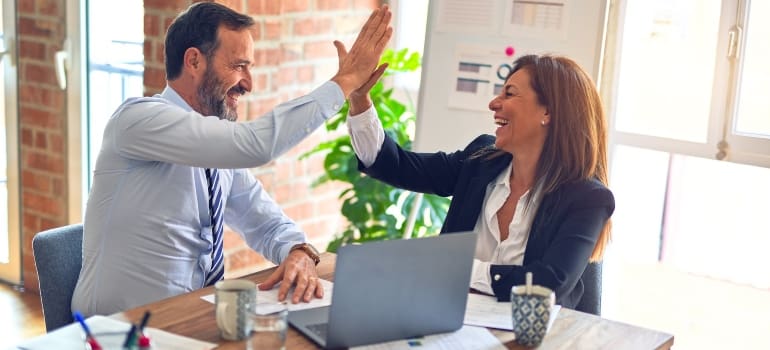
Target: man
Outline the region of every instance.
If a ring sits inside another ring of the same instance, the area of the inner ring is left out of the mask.
[[[249,70],[253,56],[252,19],[217,3],[201,2],[192,5],[177,17],[168,29],[165,45],[167,86],[162,93],[153,97],[129,99],[118,108],[105,127],[104,140],[94,169],[94,182],[87,204],[84,226],[83,265],[73,297],[72,308],[88,315],[112,313],[214,284],[223,276],[222,227],[223,221],[244,237],[248,245],[279,266],[260,288],[268,290],[280,281],[279,299],[285,299],[290,287],[295,287],[292,303],[323,297],[323,289],[316,275],[317,251],[306,243],[306,236],[294,222],[286,216],[247,169],[267,163],[293,146],[337,112],[351,92],[382,73],[384,66],[377,67],[380,56],[392,33],[389,8],[384,7],[373,12],[348,53],[341,42],[335,42],[339,58],[339,70],[331,80],[309,94],[278,106],[266,115],[252,122],[236,123],[238,98],[253,88]]]

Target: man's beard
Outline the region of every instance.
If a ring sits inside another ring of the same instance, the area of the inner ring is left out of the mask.
[[[201,113],[208,116],[217,116],[221,119],[225,119],[231,121],[237,121],[237,110],[228,106],[225,101],[228,91],[222,91],[224,86],[222,82],[211,69],[207,69],[204,75],[204,79],[197,92],[199,100],[201,101]],[[237,85],[234,89],[243,94],[243,89]]]

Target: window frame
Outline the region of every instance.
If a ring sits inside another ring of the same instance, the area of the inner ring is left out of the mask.
[[[708,121],[706,142],[702,143],[648,135],[617,130],[617,90],[619,75],[618,65],[622,55],[619,48],[622,47],[623,22],[629,0],[611,1],[604,57],[604,70],[601,75],[600,83],[602,96],[609,116],[611,156],[615,145],[624,145],[660,151],[747,164],[765,167],[770,167],[770,139],[739,135],[733,131],[736,115],[737,88],[744,47],[745,35],[739,35],[735,43],[737,56],[727,57],[731,46],[730,31],[734,26],[742,26],[746,21],[750,0],[722,0],[716,49],[715,72],[712,88],[712,97]]]

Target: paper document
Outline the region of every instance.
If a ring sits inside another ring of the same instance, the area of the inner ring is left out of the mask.
[[[85,337],[81,326],[76,322],[51,332],[22,342],[16,347],[26,350],[48,350],[52,349],[63,350],[83,350],[85,346]],[[102,316],[94,316],[85,320],[91,331],[103,349],[121,349],[128,332],[131,327],[129,323]],[[148,327],[144,330],[151,340],[152,349],[177,350],[206,350],[213,349],[219,345],[213,343],[205,342],[171,333],[154,328]]]
[[[505,330],[513,330],[512,315],[512,307],[511,302],[498,302],[496,297],[471,293],[469,293],[465,315],[464,324],[480,326]],[[548,327],[550,329],[561,307],[560,305],[554,305],[551,311]]]
[[[411,339],[394,341],[351,348],[351,350],[397,350],[401,349],[408,350],[436,350],[440,349],[455,350],[475,349],[486,350],[503,350],[507,348],[488,330],[484,328],[465,325],[460,329],[454,332],[433,335]]]
[[[298,310],[322,307],[331,305],[332,291],[333,283],[323,279],[319,279],[324,289],[324,295],[322,299],[315,298],[308,302],[302,302],[294,304],[290,301],[293,295],[294,289],[292,286],[286,298],[286,304],[289,311],[294,311]],[[278,293],[280,284],[276,284],[271,290],[264,291],[257,289],[257,304],[279,303],[278,298]],[[200,298],[210,303],[215,303],[215,294],[209,294]],[[262,314],[269,313],[271,310],[258,308],[256,311],[257,314]]]

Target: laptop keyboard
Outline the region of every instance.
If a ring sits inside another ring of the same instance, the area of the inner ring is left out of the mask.
[[[317,335],[322,339],[326,339],[327,329],[327,327],[328,323],[321,323],[317,324],[310,324],[306,326],[310,331]]]

